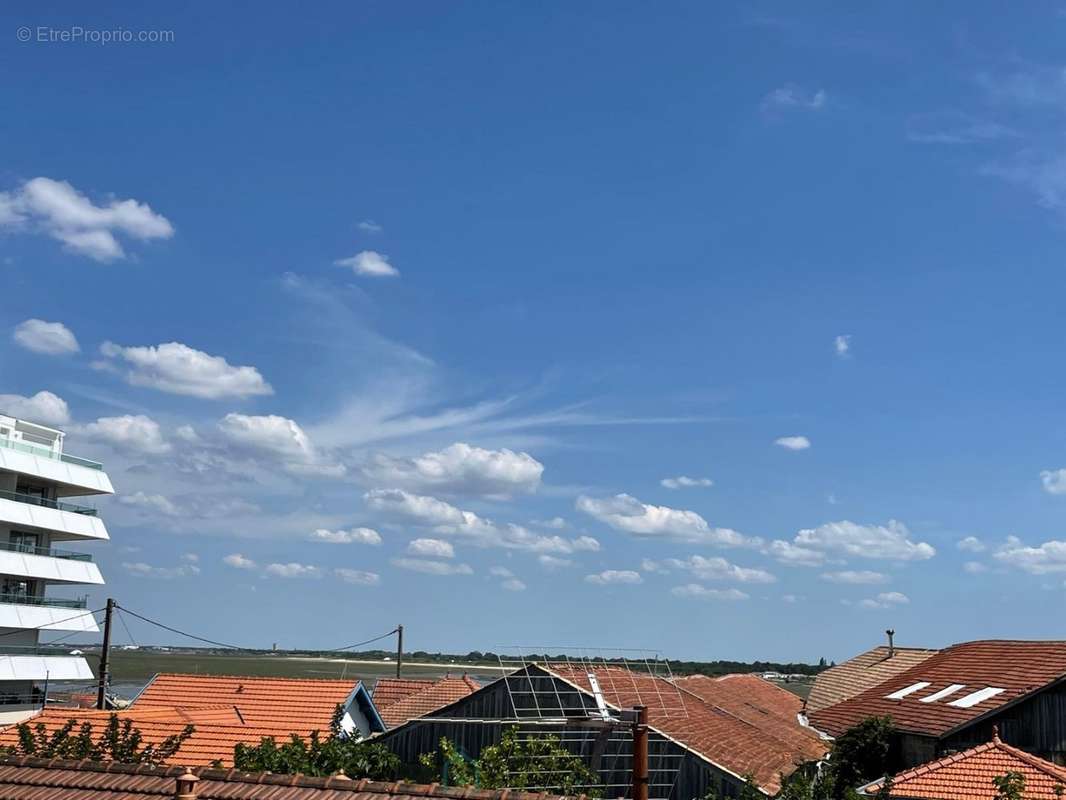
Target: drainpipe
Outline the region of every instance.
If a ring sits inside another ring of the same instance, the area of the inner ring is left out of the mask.
[[[892,629],[888,629],[884,632],[886,632],[888,639],[888,656],[889,658],[893,657],[895,653],[894,646],[894,637],[895,631]]]

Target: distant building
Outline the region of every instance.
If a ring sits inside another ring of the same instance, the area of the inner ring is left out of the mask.
[[[1028,800],[1060,800],[1066,790],[1066,769],[1004,743],[995,735],[992,741],[892,776],[889,797],[894,800],[995,800],[998,795],[993,779],[1011,772],[1021,775],[1025,782],[1024,797]],[[858,789],[860,796],[884,798],[884,779],[879,779]]]
[[[995,640],[958,643],[922,659],[918,663],[843,701],[808,713],[809,724],[834,738],[871,716],[891,716],[898,733],[897,760],[902,767],[910,767],[990,741],[996,728],[1005,743],[1059,764],[1066,764],[1066,641],[1029,641]]]
[[[114,493],[111,482],[99,463],[64,453],[64,433],[58,430],[0,414],[0,655],[0,725],[22,720],[43,704],[41,689],[44,682],[93,680],[93,674],[84,658],[39,648],[39,631],[95,632],[99,630],[84,598],[56,597],[47,593],[50,586],[102,585],[103,579],[90,554],[64,549],[68,542],[108,540],[108,532],[93,508],[69,501],[71,497]]]
[[[465,675],[457,678],[447,677],[438,680],[424,679],[380,678],[376,683],[372,695],[375,706],[387,728],[393,728],[411,719],[422,717],[469,695],[480,688],[480,683]]]
[[[800,702],[771,694],[785,691],[753,676],[679,680],[675,684],[662,677],[608,666],[577,666],[570,668],[553,664],[534,664],[495,681],[464,698],[388,731],[378,739],[408,763],[415,763],[421,754],[434,751],[440,738],[447,737],[473,759],[487,746],[498,742],[505,728],[535,725],[536,730],[567,737],[567,747],[587,761],[611,792],[630,783],[632,766],[626,737],[603,738],[587,725],[586,710],[599,708],[607,715],[646,704],[650,727],[649,750],[651,796],[683,800],[704,797],[710,789],[727,798],[738,795],[750,773],[760,792],[771,797],[780,790],[783,778],[805,765],[823,759],[828,746],[815,732],[801,726],[794,715]],[[757,692],[750,691],[757,680]]]

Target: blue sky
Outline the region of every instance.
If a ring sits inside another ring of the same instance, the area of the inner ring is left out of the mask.
[[[347,3],[295,14],[259,4],[156,9],[116,4],[89,14],[10,3],[0,13],[0,76],[7,113],[0,131],[0,269],[8,300],[0,310],[3,407],[68,429],[68,451],[104,461],[119,495],[100,504],[114,542],[94,549],[113,596],[126,606],[205,636],[250,645],[337,647],[405,623],[411,648],[461,651],[523,645],[650,647],[679,658],[843,659],[895,627],[900,643],[933,646],[976,637],[1055,637],[1066,593],[1066,430],[1062,341],[1066,88],[1060,43],[1066,16],[1051,3],[1005,17],[1001,7],[967,4],[841,12],[831,5],[634,4]],[[170,42],[61,41],[74,25],[89,31],[169,31]]]

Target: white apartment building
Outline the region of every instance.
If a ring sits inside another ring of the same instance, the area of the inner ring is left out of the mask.
[[[38,647],[39,632],[94,632],[99,630],[85,599],[69,589],[53,593],[50,589],[103,584],[102,577],[90,554],[65,549],[72,543],[109,539],[106,529],[93,508],[67,499],[113,493],[112,483],[99,463],[66,454],[63,450],[64,432],[0,414],[0,725],[21,720],[43,705],[43,686],[50,681],[93,680],[92,672],[84,657],[54,654],[56,650]]]

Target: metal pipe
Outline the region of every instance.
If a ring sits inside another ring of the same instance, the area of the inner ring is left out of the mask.
[[[398,624],[396,631],[398,636],[397,643],[396,673],[396,677],[400,679],[401,675],[403,656],[403,639],[404,625]]]

